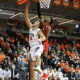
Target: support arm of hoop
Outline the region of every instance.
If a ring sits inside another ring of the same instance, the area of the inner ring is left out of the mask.
[[[41,20],[41,13],[40,4],[41,3],[37,2],[37,8],[38,16]]]

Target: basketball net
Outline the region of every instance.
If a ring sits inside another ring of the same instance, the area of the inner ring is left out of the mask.
[[[50,6],[50,4],[51,0],[39,0],[40,6],[40,8],[44,9],[48,9]]]

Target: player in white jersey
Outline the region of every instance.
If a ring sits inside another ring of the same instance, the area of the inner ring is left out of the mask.
[[[25,13],[25,19],[26,23],[29,28],[29,44],[31,48],[30,49],[30,53],[31,59],[32,61],[36,61],[37,63],[37,67],[34,68],[34,70],[38,71],[40,74],[41,72],[42,71],[40,65],[41,67],[41,55],[43,52],[43,48],[42,41],[46,40],[45,36],[44,35],[40,29],[41,28],[39,28],[41,23],[40,22],[39,20],[35,21],[33,25],[28,18],[28,10],[30,3],[31,2],[27,3],[26,2]],[[32,67],[33,67],[33,66],[32,65]],[[33,80],[34,80],[34,79],[33,78]]]

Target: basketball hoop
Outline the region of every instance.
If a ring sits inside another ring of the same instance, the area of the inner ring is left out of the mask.
[[[40,8],[44,9],[48,9],[50,6],[50,4],[51,0],[39,0],[40,6]]]

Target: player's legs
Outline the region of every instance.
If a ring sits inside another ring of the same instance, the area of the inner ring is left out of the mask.
[[[49,43],[48,45],[48,40],[47,40],[43,43],[44,49],[42,56],[42,67],[47,66],[48,65],[48,61],[47,57],[48,53],[48,47]]]
[[[30,62],[30,80],[35,80],[35,71],[32,69],[35,67],[36,63],[36,61],[34,53],[34,49],[32,48],[31,48],[29,53],[30,55],[29,56],[30,60],[29,58]]]
[[[33,69],[36,70],[40,73],[42,72],[41,67],[41,55],[43,51],[43,45],[38,45],[37,47],[36,45],[35,53],[37,65],[38,66]]]
[[[43,45],[37,45],[33,47],[30,49],[30,56],[32,61],[36,61],[37,66],[36,67],[34,66],[33,70],[34,68],[34,70],[39,72],[40,74],[42,71],[40,67],[41,65],[41,55],[43,51]]]
[[[40,45],[36,47],[35,53],[37,64],[37,66],[41,66],[41,55],[43,52],[43,45]]]
[[[33,69],[35,66],[36,62],[34,61],[30,61],[30,80],[35,80],[35,71]]]
[[[38,66],[40,67],[41,63],[41,59],[40,56],[37,55],[36,57],[37,65]]]

